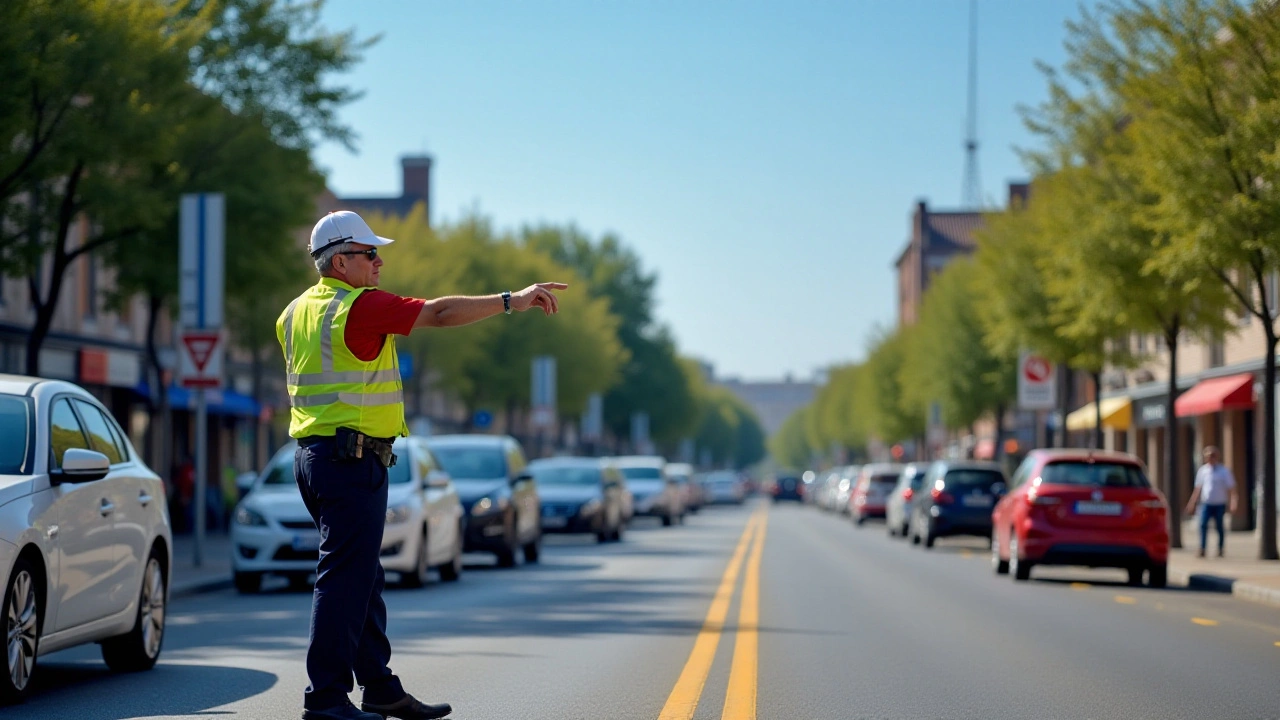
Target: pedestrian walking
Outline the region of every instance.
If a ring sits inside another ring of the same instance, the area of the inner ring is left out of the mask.
[[[1200,542],[1197,557],[1204,557],[1206,553],[1209,523],[1214,522],[1218,535],[1217,557],[1223,557],[1225,545],[1224,517],[1226,512],[1235,513],[1237,508],[1237,497],[1236,482],[1230,469],[1220,463],[1220,456],[1218,448],[1208,445],[1202,452],[1204,463],[1197,471],[1194,488],[1186,508],[1186,515],[1191,516],[1199,503],[1199,520]]]
[[[382,596],[384,576],[379,558],[387,503],[387,468],[397,462],[391,446],[395,436],[408,436],[394,335],[408,335],[415,329],[463,326],[500,314],[539,308],[548,316],[558,311],[558,300],[552,291],[568,287],[560,283],[539,283],[518,291],[485,296],[451,296],[430,300],[402,297],[376,289],[383,260],[377,249],[394,241],[376,236],[358,213],[343,211],[328,214],[313,227],[309,249],[321,279],[290,304],[277,320],[277,335],[284,352],[291,411],[289,434],[298,441],[294,465],[295,478],[309,512],[320,531],[321,539],[306,661],[310,684],[304,695],[303,720],[362,720],[443,718],[451,712],[449,704],[426,705],[409,694],[389,667],[391,651],[386,632],[387,611]],[[354,677],[363,690],[361,710],[349,701]]]

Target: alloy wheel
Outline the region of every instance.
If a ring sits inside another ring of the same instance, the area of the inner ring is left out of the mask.
[[[166,602],[164,580],[158,559],[152,557],[149,561],[146,572],[146,580],[143,587],[141,615],[141,623],[143,646],[148,658],[155,658],[160,652],[165,625]]]
[[[38,634],[38,608],[34,580],[29,572],[25,568],[15,575],[11,589],[11,602],[6,610],[7,650],[7,659],[11,682],[15,690],[21,691],[25,689],[30,679],[35,662]]]

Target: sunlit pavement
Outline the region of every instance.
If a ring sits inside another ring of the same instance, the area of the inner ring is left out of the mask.
[[[458,584],[387,590],[394,668],[423,700],[453,702],[458,720],[720,718],[1263,718],[1280,716],[1280,612],[1221,594],[1127,587],[1119,572],[1037,568],[1028,584],[991,574],[983,540],[944,539],[930,552],[887,537],[881,524],[857,529],[845,519],[796,505],[774,506],[757,501],[740,508],[712,508],[671,529],[640,522],[620,544],[596,545],[593,538],[554,538],[547,543],[542,564],[498,571],[479,555]],[[117,676],[105,670],[93,645],[42,658],[38,690],[26,705],[0,709],[0,717],[82,720],[140,718],[298,718],[305,681],[303,663],[310,595],[279,589],[256,597],[228,591],[182,598],[173,603],[163,659],[155,671]]]

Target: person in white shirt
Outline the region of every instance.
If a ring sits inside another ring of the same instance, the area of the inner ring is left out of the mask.
[[[1225,544],[1224,515],[1228,511],[1234,514],[1237,508],[1236,482],[1230,469],[1220,463],[1220,454],[1215,446],[1206,446],[1203,451],[1204,464],[1197,471],[1194,488],[1186,508],[1186,514],[1191,515],[1195,510],[1198,502],[1200,506],[1199,522],[1200,542],[1198,557],[1205,557],[1209,523],[1213,519],[1218,535],[1218,557],[1223,557]]]

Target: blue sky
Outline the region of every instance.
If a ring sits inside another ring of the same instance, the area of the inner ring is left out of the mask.
[[[922,197],[936,210],[959,205],[963,175],[969,3],[965,0],[851,0],[843,2],[598,2],[376,2],[329,0],[322,18],[327,27],[383,37],[345,81],[367,93],[341,115],[361,135],[355,155],[336,145],[322,146],[317,157],[338,194],[399,194],[399,155],[424,151],[434,155],[434,222],[477,210],[507,229],[531,222],[574,222],[589,233],[616,232],[660,275],[658,314],[673,329],[683,352],[712,362],[720,375],[748,378],[807,377],[822,366],[862,358],[873,327],[894,323],[896,285],[891,263],[907,241],[911,208]],[[1027,177],[1013,148],[1032,145],[1015,107],[1041,101],[1046,86],[1034,62],[1063,63],[1064,22],[1079,15],[1077,0],[979,0],[979,160],[984,196],[1003,206],[1008,181]]]

